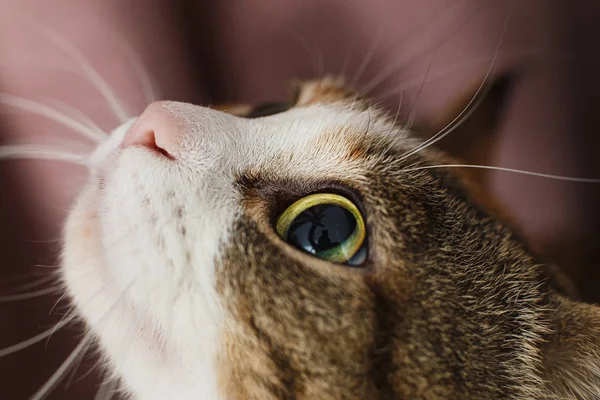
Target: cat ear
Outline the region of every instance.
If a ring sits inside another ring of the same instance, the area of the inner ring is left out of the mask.
[[[600,306],[574,301],[557,294],[550,295],[552,326],[552,332],[547,340],[543,349],[543,359],[544,377],[553,398],[570,399],[600,399]]]
[[[240,117],[244,117],[251,113],[253,108],[252,105],[231,103],[232,104],[225,103],[221,104],[212,105],[211,108],[215,110],[220,111]]]
[[[250,118],[254,118],[271,115],[284,111],[292,107],[298,107],[319,104],[325,104],[351,100],[358,101],[358,94],[347,86],[345,80],[341,77],[331,76],[327,76],[319,79],[311,80],[293,81],[291,87],[293,94],[290,102],[272,102],[255,105],[231,104],[223,104],[211,106],[214,109],[225,112],[241,117]]]
[[[423,131],[422,138],[427,139],[440,132],[452,129],[451,133],[435,143],[434,146],[462,164],[479,165],[493,165],[493,158],[495,154],[501,127],[511,95],[518,79],[516,73],[509,72],[496,77],[487,84],[482,86],[480,80],[476,82],[461,94],[453,101],[434,119],[422,125]],[[488,171],[483,169],[464,169],[463,171],[474,184],[480,187],[483,191],[487,190],[487,179]]]
[[[350,88],[342,77],[332,76],[326,76],[326,77],[310,81],[295,82],[294,85],[294,106],[298,107],[317,104],[324,104],[333,103],[346,100],[357,100],[358,96],[357,92]]]

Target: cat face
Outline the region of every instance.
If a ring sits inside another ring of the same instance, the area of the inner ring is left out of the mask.
[[[446,158],[430,148],[412,152],[420,144],[407,129],[336,82],[328,80],[303,84],[292,109],[261,118],[246,118],[208,108],[173,102],[154,103],[136,120],[117,128],[91,159],[91,178],[69,217],[64,239],[63,276],[75,304],[97,339],[109,363],[129,391],[141,399],[418,398],[542,398],[552,391],[546,381],[554,379],[544,350],[549,337],[556,338],[553,308],[558,304],[545,284],[545,272],[513,232],[474,202],[451,170],[427,168],[444,163]],[[323,192],[336,195],[354,205],[365,224],[363,247],[367,258],[353,266],[302,251],[275,228],[281,216],[297,201]]]

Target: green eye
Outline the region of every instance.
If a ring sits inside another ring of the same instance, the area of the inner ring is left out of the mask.
[[[276,225],[276,230],[281,237],[289,243],[299,249],[331,262],[353,265],[361,264],[366,258],[366,229],[363,217],[356,205],[346,198],[335,194],[321,193],[307,196],[297,201],[287,208],[279,218]]]

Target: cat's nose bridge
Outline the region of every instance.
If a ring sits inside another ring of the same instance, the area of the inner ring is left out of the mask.
[[[142,146],[158,152],[172,158],[177,151],[177,147],[181,136],[186,133],[185,125],[180,118],[179,118],[165,107],[166,102],[154,102],[148,106],[129,129],[125,135],[121,143],[121,148],[133,146]]]

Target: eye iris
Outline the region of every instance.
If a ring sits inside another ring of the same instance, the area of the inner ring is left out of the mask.
[[[331,194],[314,194],[299,200],[290,206],[281,216],[277,224],[277,231],[284,239],[297,248],[329,261],[352,264],[361,264],[365,257],[366,251],[364,244],[366,235],[363,218],[356,206],[344,197]]]

